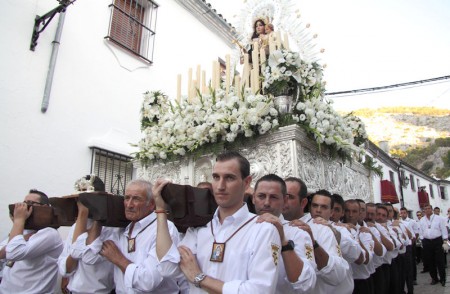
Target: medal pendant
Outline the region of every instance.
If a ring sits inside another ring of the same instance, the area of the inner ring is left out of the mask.
[[[223,262],[224,256],[225,247],[225,243],[218,243],[214,242],[212,248],[211,256],[210,261],[215,262]]]
[[[5,265],[11,268],[13,266],[15,262],[10,260],[8,260]]]
[[[135,239],[137,238],[128,238],[128,253],[134,252],[136,247],[134,246],[136,245],[135,242],[136,244]]]

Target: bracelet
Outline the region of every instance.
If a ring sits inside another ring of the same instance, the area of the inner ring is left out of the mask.
[[[153,211],[157,214],[160,213],[168,214],[170,213],[166,210],[162,210],[164,209],[158,210],[159,209]]]

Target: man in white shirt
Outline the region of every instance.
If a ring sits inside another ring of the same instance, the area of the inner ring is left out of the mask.
[[[414,253],[416,245],[416,236],[415,232],[418,232],[417,224],[415,221],[408,217],[408,210],[404,207],[400,208],[400,213],[401,221],[408,229],[413,235],[411,240],[411,244],[407,245],[406,247],[405,264],[405,268],[404,272],[406,285],[409,293],[413,293],[413,285],[415,284],[417,272],[417,266],[416,266]]]
[[[446,275],[444,265],[444,254],[442,246],[444,242],[448,241],[448,234],[446,226],[446,220],[440,216],[433,213],[432,206],[428,204],[424,208],[425,216],[419,221],[420,229],[420,238],[422,239],[423,251],[423,258],[428,267],[432,280],[431,284],[433,285],[439,282],[444,286],[446,282]],[[438,272],[440,279],[436,276]]]
[[[250,213],[247,206],[244,202],[244,194],[251,182],[250,167],[248,160],[238,153],[230,151],[218,155],[213,169],[212,182],[215,199],[218,207],[211,221],[205,227],[189,228],[178,249],[169,237],[167,226],[167,216],[159,212],[157,218],[158,229],[157,242],[157,254],[159,262],[158,268],[165,277],[177,278],[184,275],[190,284],[189,294],[200,293],[275,293],[279,268],[281,243],[279,233],[273,225],[265,222],[258,223],[254,214]],[[157,210],[164,209],[165,203],[161,196],[161,190],[169,181],[160,179],[156,181],[153,191]]]
[[[57,260],[63,248],[62,240],[57,231],[52,228],[46,228],[34,231],[24,229],[26,221],[33,211],[33,207],[40,206],[48,206],[49,203],[47,195],[37,190],[30,190],[29,194],[25,197],[24,202],[15,204],[13,219],[13,225],[8,238],[0,244],[0,259],[6,259],[6,265],[3,271],[3,277],[0,286],[0,293],[54,293],[57,281]]]
[[[115,265],[114,270],[114,280],[116,288],[116,293],[149,293],[174,294],[179,293],[180,290],[176,280],[163,277],[157,268],[158,261],[156,255],[156,236],[157,232],[156,217],[157,213],[166,214],[165,210],[159,211],[155,209],[155,203],[152,194],[152,184],[144,180],[133,180],[126,186],[124,199],[125,213],[126,218],[132,222],[124,229],[122,229],[109,240],[104,241],[101,234],[102,228],[98,222],[95,222],[92,229],[88,231],[88,239],[94,240],[84,254],[86,260],[91,260],[92,263],[99,259],[105,258]],[[172,222],[168,222],[168,238],[177,245],[178,243],[178,232]]]
[[[114,265],[105,258],[96,259],[94,263],[91,260],[87,259],[85,254],[93,240],[89,240],[87,231],[94,226],[95,221],[88,218],[89,210],[79,201],[77,201],[78,209],[78,215],[75,224],[71,227],[64,245],[64,249],[58,260],[59,273],[65,278],[69,278],[67,289],[73,294],[89,293],[106,294],[110,293],[114,288],[114,282],[113,273]],[[89,190],[105,192],[105,187],[103,181],[95,175],[89,175],[78,180],[75,185],[78,193],[84,192],[86,187],[78,187],[77,183],[81,181],[90,185]],[[104,227],[101,232],[101,236],[104,241],[111,239],[114,232],[117,234],[118,228],[112,228]]]
[[[313,242],[314,254],[315,260],[317,267],[317,281],[313,293],[332,293],[342,282],[347,280],[348,272],[350,268],[348,263],[342,256],[340,252],[340,248],[336,238],[332,230],[327,226],[316,223],[309,213],[305,215],[304,210],[307,204],[307,188],[305,184],[300,178],[290,177],[285,180],[287,188],[288,201],[283,211],[283,216],[294,224],[298,225],[298,227],[308,232]]]
[[[280,294],[297,293],[309,293],[314,287],[316,283],[315,264],[314,260],[313,245],[309,234],[302,230],[296,227],[290,226],[288,221],[285,221],[283,216],[282,211],[287,199],[286,185],[283,179],[273,174],[262,176],[256,183],[253,197],[256,213],[260,216],[257,221],[265,221],[273,224],[277,229],[279,233],[282,247],[281,252],[281,258],[279,262],[279,275],[276,292]]]

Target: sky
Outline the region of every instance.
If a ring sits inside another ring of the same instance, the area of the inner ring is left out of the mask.
[[[324,48],[325,52],[321,56],[321,62],[326,65],[324,77],[327,83],[326,89],[328,93],[366,88],[378,87],[423,80],[450,75],[450,1],[445,0],[297,0],[302,20],[311,25],[310,29],[318,35],[317,40],[318,48]],[[400,106],[431,106],[450,109],[450,79],[443,82],[381,92],[374,94],[334,96],[335,108],[339,110],[351,110],[367,107]],[[244,0],[206,0],[232,24],[238,19],[234,15],[239,14],[241,6],[245,5]]]

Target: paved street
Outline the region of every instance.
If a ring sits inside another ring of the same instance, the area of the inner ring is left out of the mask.
[[[446,280],[447,282],[445,287],[443,287],[440,283],[435,285],[430,285],[431,279],[429,273],[421,273],[419,272],[423,269],[423,265],[421,262],[417,267],[418,272],[417,275],[417,283],[419,284],[414,287],[414,293],[419,294],[442,294],[446,293],[450,294],[450,273],[449,269],[446,269],[446,273],[447,277]]]

